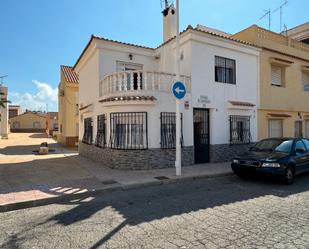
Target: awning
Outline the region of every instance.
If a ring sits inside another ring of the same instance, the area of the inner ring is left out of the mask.
[[[269,58],[270,63],[273,64],[281,66],[289,66],[295,62],[291,61],[288,60],[275,57],[270,57],[272,58]]]
[[[287,118],[292,116],[290,114],[280,113],[269,113],[267,114],[271,117],[280,118]]]
[[[249,102],[235,101],[227,101],[234,106],[242,106],[249,107],[253,107],[256,105],[254,104]]]

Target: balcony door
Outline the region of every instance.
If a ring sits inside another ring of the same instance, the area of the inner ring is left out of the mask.
[[[139,85],[141,90],[142,88],[142,73],[140,72],[136,72],[138,73],[129,74],[129,73],[125,76],[126,78],[127,89],[131,89],[131,77],[133,77],[133,89],[136,90],[138,89],[138,85]],[[142,71],[143,69],[143,65],[139,64],[124,62],[117,61],[117,71]]]

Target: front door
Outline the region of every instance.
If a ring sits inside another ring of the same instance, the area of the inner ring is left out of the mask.
[[[207,109],[194,108],[193,112],[194,128],[194,141],[195,159],[195,163],[205,163],[209,162],[209,110]]]

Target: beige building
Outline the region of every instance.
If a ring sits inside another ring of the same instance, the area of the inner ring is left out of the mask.
[[[234,38],[249,42],[257,46],[262,48],[260,59],[260,77],[258,119],[258,135],[259,139],[270,137],[278,137],[282,136],[289,137],[300,137],[302,136],[309,137],[309,45],[286,36],[272,32],[254,25],[232,36]]]
[[[78,81],[78,75],[73,71],[72,67],[62,65],[60,72],[60,83],[58,89],[58,119],[59,117],[58,126],[59,131],[58,136],[58,141],[63,144],[67,146],[73,146],[77,145],[78,141],[78,113],[79,115],[78,106],[78,92],[79,88]]]
[[[301,25],[295,27],[284,32],[282,33],[284,34],[295,40],[305,42],[303,43],[309,44],[309,22],[308,22]]]
[[[9,119],[16,116],[20,115],[22,112],[22,110],[20,106],[18,105],[9,105]]]
[[[9,119],[10,124],[11,132],[41,132],[46,132],[46,113],[32,112],[29,111]]]
[[[8,88],[0,84],[0,91],[1,95],[0,96],[1,100],[3,103],[4,107],[2,106],[0,106],[0,141],[1,139],[2,138],[8,138],[9,129],[8,120],[8,102],[7,98],[8,94]]]
[[[58,112],[47,112],[46,119],[47,131],[46,129],[47,134],[53,136],[54,134],[54,132],[58,132]]]

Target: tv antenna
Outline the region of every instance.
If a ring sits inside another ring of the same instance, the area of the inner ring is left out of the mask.
[[[271,28],[271,10],[270,9],[268,10],[264,10],[265,14],[261,17],[260,17],[259,21],[260,20],[266,17],[267,15],[268,17],[268,21],[269,31]]]
[[[272,13],[274,13],[278,11],[279,9],[280,13],[280,28],[279,32],[281,33],[282,29],[282,21],[283,11],[283,7],[287,5],[288,1],[286,0],[284,0],[284,1],[279,7],[272,11]]]
[[[0,85],[4,84],[3,83],[3,79],[9,75],[3,75],[1,76],[0,77]]]
[[[169,0],[160,0],[161,8],[162,10],[164,8],[165,9],[169,7],[171,3],[172,5],[173,1]],[[163,4],[164,2],[164,6],[163,8]]]

